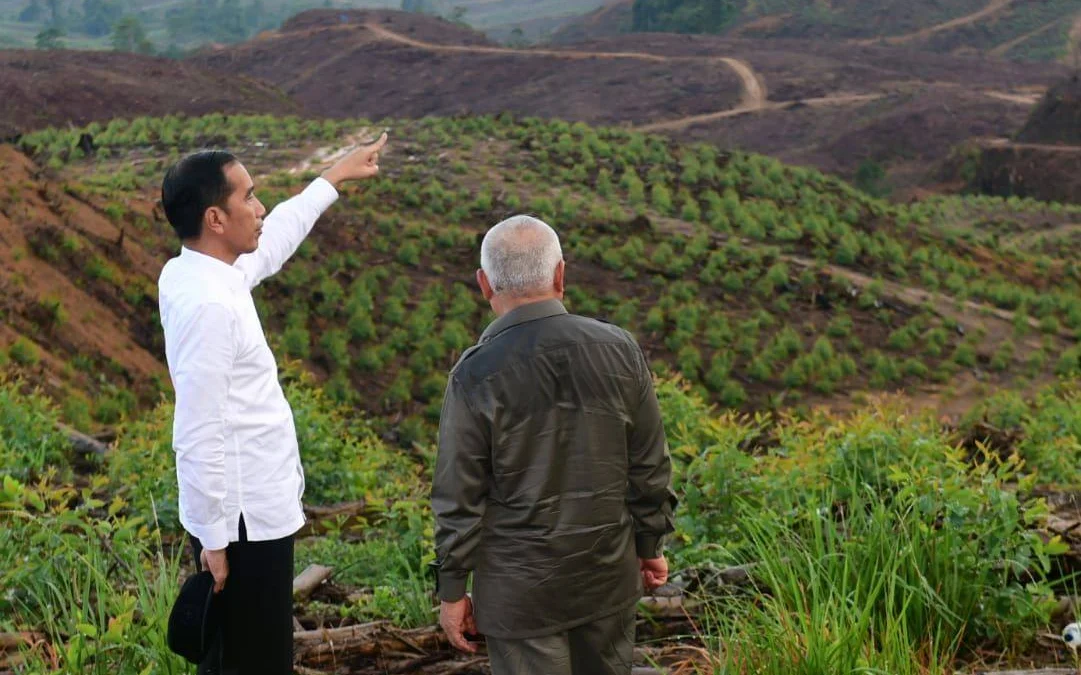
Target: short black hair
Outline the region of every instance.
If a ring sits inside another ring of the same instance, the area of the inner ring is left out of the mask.
[[[231,187],[225,175],[225,168],[238,160],[232,153],[219,150],[208,150],[192,154],[182,159],[166,172],[162,186],[162,205],[168,220],[182,241],[197,238],[201,235],[203,218],[207,210],[213,206],[223,207],[230,193]]]

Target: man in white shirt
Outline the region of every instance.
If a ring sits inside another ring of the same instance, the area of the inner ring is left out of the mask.
[[[219,644],[198,671],[203,674],[282,675],[292,674],[292,619],[293,535],[305,523],[301,502],[304,480],[291,410],[277,379],[276,361],[268,346],[251,295],[252,288],[276,272],[297,249],[322,213],[336,201],[340,182],[370,178],[378,173],[378,155],[386,140],[386,133],[374,143],[354,150],[312,182],[303,192],[279,205],[269,214],[254,194],[254,182],[243,165],[229,153],[208,150],[184,158],[164,175],[161,198],[167,218],[183,243],[180,255],[166,263],[159,279],[159,303],[168,364],[176,395],[173,437],[179,487],[180,521],[192,538],[198,564],[213,574],[216,592],[222,593],[223,623]]]

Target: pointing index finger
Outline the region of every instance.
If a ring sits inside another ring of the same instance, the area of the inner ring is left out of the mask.
[[[375,152],[379,151],[386,143],[388,139],[388,135],[385,130],[378,139],[369,146],[369,150]]]

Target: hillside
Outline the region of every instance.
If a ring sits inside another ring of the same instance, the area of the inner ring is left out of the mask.
[[[160,268],[160,252],[144,248],[135,232],[147,229],[153,217],[150,201],[124,199],[123,203],[91,198],[85,188],[45,177],[41,169],[9,145],[0,145],[0,340],[6,346],[0,361],[29,373],[62,408],[72,423],[87,425],[92,409],[99,423],[115,424],[123,417],[154,402],[168,375],[163,365],[160,329],[156,321],[156,290],[152,282]]]
[[[917,401],[964,407],[989,388],[1073,373],[1080,367],[1075,335],[1081,326],[1077,263],[1058,252],[1009,245],[977,229],[962,228],[971,210],[962,201],[890,206],[812,171],[785,166],[773,160],[566,123],[468,117],[395,123],[385,177],[362,190],[351,189],[284,272],[260,291],[257,302],[282,355],[306,361],[339,400],[416,424],[438,413],[444,373],[490,318],[471,286],[479,233],[505,215],[524,210],[546,216],[562,231],[573,284],[567,301],[573,310],[614,320],[637,332],[658,372],[680,373],[721,404],[757,408],[820,403],[844,409],[866,392],[906,389]],[[330,123],[213,117],[186,123],[174,118],[86,129],[100,149],[95,157],[69,162],[53,179],[100,209],[112,203],[125,227],[125,247],[151,252],[143,267],[98,276],[115,297],[134,285],[150,297],[154,271],[176,246],[160,216],[125,213],[123,205],[150,204],[164,164],[160,143],[182,150],[212,139],[228,140],[261,179],[263,197],[272,204],[303,184],[303,173],[267,173],[290,165],[305,170],[335,148],[327,142],[344,131],[375,133],[362,120]],[[30,135],[24,141],[42,163],[78,140],[80,130]],[[74,353],[64,350],[30,369],[44,380],[68,381],[78,373],[65,365]],[[30,319],[44,300],[30,293],[8,311],[24,317],[18,334],[37,341],[42,332]],[[26,245],[35,266],[66,250],[62,241],[54,248]],[[7,212],[34,197],[20,188],[7,197]],[[1001,203],[1000,219],[1023,218],[1024,210]],[[57,312],[76,313],[64,293]],[[142,312],[146,334],[156,335],[151,318]],[[134,373],[134,364],[117,354],[120,364]],[[8,352],[16,334],[3,337]]]
[[[737,104],[741,94],[739,76],[727,67],[673,69],[667,60],[647,54],[629,57],[501,48],[487,41],[483,36],[428,17],[394,12],[317,12],[301,14],[279,31],[241,45],[203,51],[191,61],[207,69],[234,69],[277,85],[316,115],[340,117],[361,115],[370,118],[511,112],[592,122],[613,123],[651,119],[661,110],[679,115],[703,113]]]
[[[1023,143],[1046,144],[1081,145],[1081,74],[1075,72],[1068,78],[1058,83],[1050,89],[1030,116],[1025,125],[1016,136],[1016,140]]]
[[[287,266],[254,293],[295,419],[306,474],[305,525],[297,535],[295,574],[317,582],[297,591],[294,620],[297,671],[349,675],[485,675],[486,657],[453,651],[436,625],[431,582],[433,433],[448,370],[492,317],[472,285],[481,233],[508,214],[529,211],[548,219],[561,234],[568,266],[568,308],[624,325],[637,334],[655,374],[679,506],[667,549],[672,583],[638,603],[634,663],[650,672],[879,672],[932,675],[1070,663],[1071,653],[1055,636],[1073,616],[1072,579],[1081,565],[1081,468],[1081,265],[1074,254],[1081,208],[1012,199],[940,197],[899,205],[875,199],[832,177],[765,158],[628,131],[505,115],[387,121],[393,131],[377,180],[348,188]],[[26,134],[18,147],[0,146],[0,565],[0,668],[124,675],[191,670],[164,644],[169,602],[192,567],[178,520],[170,395],[164,380],[153,280],[178,243],[153,204],[165,166],[190,149],[226,145],[242,157],[271,206],[299,190],[332,156],[380,132],[371,121],[211,114],[201,118],[144,118]],[[111,441],[73,448],[62,421]]]
[[[92,121],[108,120],[118,116],[162,115],[174,113],[201,115],[212,112],[294,114],[300,110],[299,106],[271,86],[241,75],[211,71],[192,64],[168,59],[110,52],[76,51],[0,50],[0,140],[20,133],[56,124],[84,125]]]
[[[1081,13],[1081,0],[1048,0],[1034,3],[1015,0],[837,0],[827,3],[804,0],[735,0],[721,4],[704,0],[618,0],[562,27],[552,39],[563,42],[631,32],[707,33],[758,38],[794,38],[850,42],[854,44],[892,44],[939,53],[980,53],[1017,60],[1066,60],[1076,53],[1077,21]]]
[[[1021,127],[1013,134],[975,139],[957,149],[939,172],[947,182],[952,181],[970,191],[997,196],[1029,198],[1081,204],[1081,182],[1077,178],[1081,169],[1081,135],[1078,131],[1078,124],[1081,120],[1081,94],[1078,74],[1075,72],[1049,89]]]
[[[1068,72],[1061,66],[1005,63],[983,58],[922,53],[899,47],[790,40],[729,39],[710,36],[627,35],[570,46],[514,49],[492,45],[481,35],[432,18],[392,12],[311,12],[302,14],[279,30],[244,44],[205,50],[192,60],[202,67],[243,72],[278,85],[316,115],[380,117],[498,113],[502,111],[597,124],[617,124],[769,155],[853,178],[864,163],[880,164],[890,175],[890,184],[902,187],[918,182],[929,165],[945,158],[953,146],[973,137],[1004,136],[1019,128],[1044,90]]]
[[[112,34],[121,18],[136,19],[156,53],[175,54],[210,43],[244,41],[265,30],[276,29],[291,16],[310,9],[333,7],[337,9],[399,9],[407,7],[467,24],[500,39],[542,39],[557,28],[602,4],[602,0],[339,0],[331,4],[318,0],[136,0],[121,3],[110,0],[87,4],[76,2],[49,3],[44,0],[0,0],[0,48],[31,48],[35,46],[36,36],[54,22],[52,7],[56,6],[56,18],[64,34],[60,41],[68,48],[109,50],[113,48]]]

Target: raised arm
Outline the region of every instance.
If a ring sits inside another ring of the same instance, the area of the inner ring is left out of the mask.
[[[366,179],[378,174],[379,152],[388,140],[385,132],[375,143],[363,146],[352,151],[327,170],[298,195],[278,205],[264,220],[262,236],[256,251],[238,257],[234,266],[244,271],[250,286],[254,287],[268,277],[276,273],[294,253],[309,233],[318,219],[338,198],[338,187],[345,181]]]

